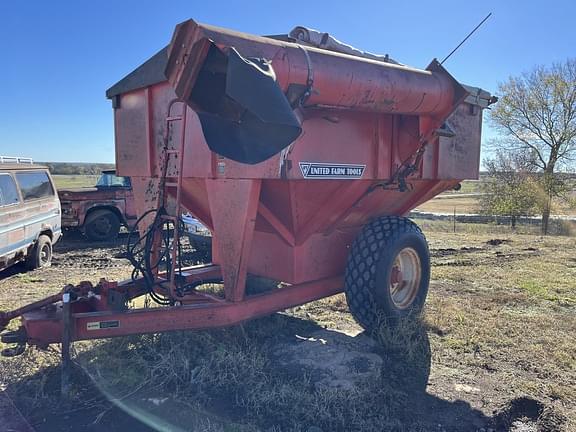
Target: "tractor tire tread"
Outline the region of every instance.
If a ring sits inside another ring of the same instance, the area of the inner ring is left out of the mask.
[[[395,216],[383,216],[373,220],[364,226],[360,233],[353,243],[348,257],[345,274],[345,294],[350,311],[358,323],[366,330],[371,330],[376,327],[380,318],[377,313],[378,307],[371,292],[374,288],[378,264],[381,254],[401,236],[407,233],[414,233],[425,238],[420,228],[408,218]]]

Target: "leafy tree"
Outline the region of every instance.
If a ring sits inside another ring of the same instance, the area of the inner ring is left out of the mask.
[[[501,134],[498,148],[523,153],[527,162],[541,173],[538,179],[547,198],[543,201],[542,216],[542,233],[547,234],[552,197],[557,196],[562,188],[561,179],[556,175],[560,171],[573,168],[576,155],[576,59],[570,59],[562,63],[554,64],[550,67],[538,66],[518,77],[513,77],[499,85],[500,101],[491,112],[490,118]]]
[[[521,155],[501,151],[496,153],[496,157],[484,160],[484,164],[487,169],[488,179],[480,185],[480,189],[482,193],[480,200],[481,211],[486,214],[506,216],[510,217],[511,228],[515,228],[518,217],[532,215],[538,207],[539,201],[539,188],[532,171],[532,165]]]

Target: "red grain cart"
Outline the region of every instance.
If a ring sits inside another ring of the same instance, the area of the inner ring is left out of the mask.
[[[398,318],[422,308],[428,289],[430,267],[427,243],[420,229],[404,216],[413,208],[466,179],[478,178],[482,110],[494,101],[487,92],[460,84],[434,59],[425,70],[400,65],[388,59],[368,58],[313,46],[306,41],[285,36],[259,37],[196,23],[191,20],[178,25],[170,44],[106,92],[114,106],[117,172],[131,177],[142,237],[127,249],[140,277],[120,283],[103,281],[66,287],[63,292],[35,304],[2,315],[3,325],[16,316],[22,316],[22,328],[3,334],[3,340],[17,345],[4,353],[11,355],[21,352],[25,343],[45,346],[51,343],[153,332],[226,326],[345,291],[353,317],[366,329],[374,328],[381,317]],[[182,268],[180,257],[180,214],[188,210],[213,232],[213,264]],[[285,282],[284,287],[251,296],[245,290],[248,273]],[[127,310],[127,301],[147,294],[164,307]],[[224,283],[224,295],[217,296],[202,289],[207,282]]]

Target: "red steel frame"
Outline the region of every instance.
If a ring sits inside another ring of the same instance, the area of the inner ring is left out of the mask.
[[[111,290],[126,294],[126,299],[134,299],[146,293],[142,282],[110,283],[102,280],[96,288],[86,283],[83,289],[71,289],[66,292],[76,292],[80,296],[72,303],[71,328],[71,340],[83,340],[113,337],[147,333],[194,329],[204,329],[234,325],[250,319],[270,314],[276,311],[299,305],[341,292],[343,287],[343,280],[339,276],[282,288],[266,293],[244,297],[244,292],[236,293],[243,301],[229,301],[198,292],[181,299],[182,305],[170,307],[146,308],[115,311],[108,310],[106,299]],[[53,304],[61,295],[48,298],[44,303],[53,307],[38,309],[38,304],[22,315],[22,323],[26,332],[25,340],[30,344],[44,347],[49,344],[61,342],[63,332],[61,303]],[[188,282],[223,277],[220,266],[208,265],[185,269],[184,273]],[[4,319],[11,319],[23,311],[17,311],[9,316],[5,315]]]
[[[84,283],[28,307],[0,315],[0,330],[14,317],[21,316],[24,331],[18,341],[43,347],[66,339],[83,340],[146,333],[227,326],[341,292],[344,287],[342,274],[349,244],[369,218],[389,214],[401,215],[464,179],[477,177],[481,118],[464,99],[466,92],[436,61],[425,71],[390,65],[196,24],[192,20],[176,28],[166,71],[169,79],[116,95],[115,124],[118,174],[131,176],[139,215],[158,204],[158,184],[164,183],[178,210],[181,206],[193,212],[213,233],[213,264],[185,269],[184,273],[187,283],[220,279],[225,283],[223,299],[196,290],[179,299],[175,306],[113,311],[114,295],[129,300],[147,294],[143,281]],[[186,99],[210,45],[224,51],[234,46],[247,56],[272,58],[279,86],[286,92],[290,84],[307,85],[314,70],[314,88],[305,106],[298,108],[304,133],[284,152],[251,167],[223,158],[209,151],[193,107],[183,109],[178,149],[169,151],[178,155],[177,168],[161,181],[161,156],[166,149],[167,120],[175,119],[169,109],[177,96]],[[356,163],[365,165],[365,176],[354,180],[305,180],[297,167],[301,161]],[[247,273],[284,281],[292,285],[257,295],[245,295]],[[403,193],[391,187],[396,172],[412,161],[418,165],[409,180],[412,187]],[[435,134],[437,130],[449,116],[454,122],[459,142]],[[60,300],[63,294],[72,294],[69,319],[64,320]],[[170,292],[174,298],[174,275],[172,271]]]

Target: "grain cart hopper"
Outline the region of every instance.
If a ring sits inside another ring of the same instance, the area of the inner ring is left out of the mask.
[[[423,306],[429,283],[429,255],[425,237],[415,224],[404,217],[413,208],[464,180],[478,177],[482,112],[493,100],[486,91],[461,85],[434,59],[425,70],[404,66],[390,60],[340,52],[337,45],[325,50],[327,35],[316,45],[301,35],[259,37],[188,21],[177,26],[170,44],[107,91],[114,108],[117,172],[132,178],[141,238],[129,246],[129,256],[137,269],[132,280],[117,283],[104,280],[65,287],[60,294],[2,315],[2,327],[19,315],[23,322],[19,330],[4,333],[2,341],[17,344],[4,354],[18,354],[26,343],[43,347],[52,343],[175,330],[226,326],[345,291],[353,315],[365,329],[373,329],[380,317],[398,318]],[[179,215],[188,210],[213,232],[213,263],[186,268],[182,266]],[[284,282],[282,288],[251,295],[245,288],[248,273]],[[126,302],[142,295],[152,296],[162,307],[127,309]],[[223,295],[216,295],[202,288],[208,282],[224,283]]]

